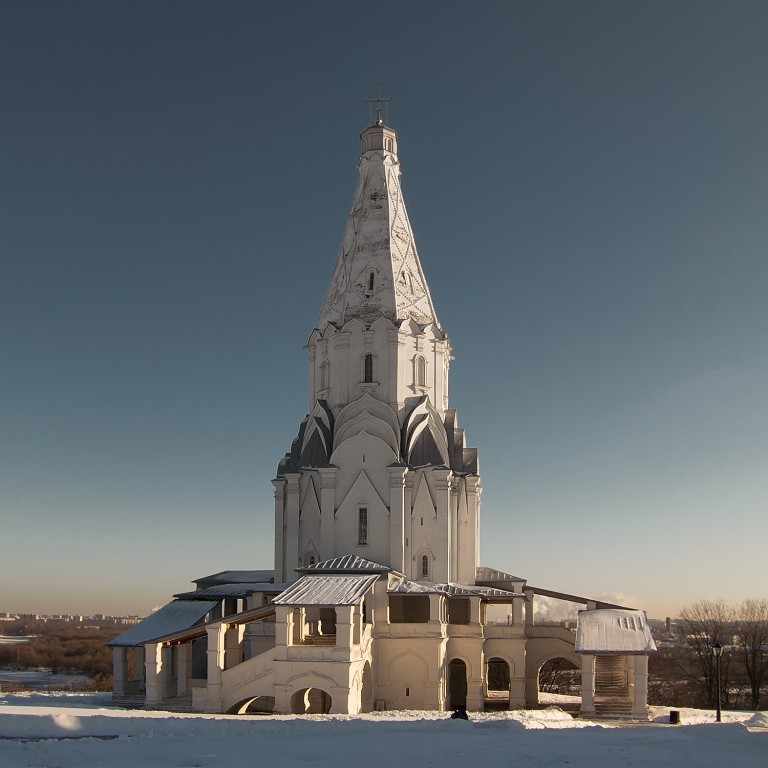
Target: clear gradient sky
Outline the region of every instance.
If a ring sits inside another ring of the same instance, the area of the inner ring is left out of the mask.
[[[481,561],[547,588],[629,601],[662,618],[697,598],[768,597],[768,3],[743,1],[391,2],[376,7],[355,2],[4,2],[0,14],[0,611],[146,613],[198,577],[224,569],[272,567],[272,478],[306,411],[306,343],[329,280],[355,186],[359,135],[369,122],[363,100],[382,79],[399,139],[405,198],[436,309],[453,345],[450,400],[480,457],[483,490]]]

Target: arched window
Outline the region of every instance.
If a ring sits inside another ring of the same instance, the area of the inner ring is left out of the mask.
[[[415,382],[417,386],[426,386],[426,359],[422,356],[417,356],[415,363]]]
[[[327,389],[329,385],[329,369],[330,367],[328,361],[324,361],[321,365],[320,370],[320,389]]]
[[[388,137],[385,141],[385,149],[388,151],[392,151],[392,140]]]
[[[373,355],[369,353],[365,355],[364,360],[364,383],[373,383]]]
[[[423,555],[421,559],[421,577],[425,578],[429,576],[429,559],[428,555]]]
[[[372,292],[374,288],[375,272],[371,271],[369,275],[368,284],[368,292]]]

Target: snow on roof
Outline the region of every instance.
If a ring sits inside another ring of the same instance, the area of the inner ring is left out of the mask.
[[[644,610],[598,609],[596,610],[579,610],[578,616],[575,651],[581,653],[649,653],[657,651]]]
[[[218,605],[218,601],[188,600],[174,600],[153,613],[108,643],[108,646],[137,646],[166,635],[187,629],[195,624],[214,608]]]
[[[526,582],[526,579],[509,574],[502,571],[483,566],[478,566],[476,569],[476,581],[511,581]]]
[[[439,594],[450,597],[477,596],[489,598],[500,598],[507,599],[524,597],[523,593],[515,593],[491,587],[465,585],[450,583],[434,583],[430,582],[422,583],[402,579],[389,589],[388,593],[401,594]]]
[[[219,598],[243,598],[256,592],[273,591],[281,591],[280,585],[275,585],[272,583],[256,582],[258,583],[231,583],[214,585],[200,589],[174,595],[173,597],[193,600]]]
[[[196,583],[218,584],[239,583],[265,583],[274,581],[274,571],[270,570],[229,570],[192,580]]]
[[[370,575],[328,575],[318,576],[312,575],[304,576],[274,599],[273,604],[278,605],[318,605],[322,606],[353,605],[365,594],[378,578],[378,574]]]
[[[355,555],[348,555],[331,559],[312,565],[297,569],[297,572],[310,574],[320,571],[326,572],[347,573],[384,573],[392,570],[385,566]]]

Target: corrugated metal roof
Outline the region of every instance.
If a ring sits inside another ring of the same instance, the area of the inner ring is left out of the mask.
[[[505,572],[483,566],[478,566],[476,569],[476,581],[511,581],[526,582],[526,579],[505,573]]]
[[[598,609],[596,610],[579,610],[578,617],[575,651],[582,653],[648,653],[657,651],[644,610]]]
[[[370,575],[312,575],[304,576],[273,600],[274,605],[293,605],[302,606],[309,605],[330,606],[355,604],[370,588],[379,577],[377,573]]]
[[[390,571],[391,569],[385,566],[355,555],[347,555],[327,560],[310,566],[296,569],[300,573],[332,572],[339,573],[385,573]]]
[[[228,583],[211,586],[201,589],[177,594],[173,597],[187,599],[236,598],[243,598],[256,592],[273,591],[282,591],[280,585],[275,585],[271,583]]]
[[[137,624],[131,627],[106,645],[111,646],[137,646],[172,633],[187,629],[195,624],[214,608],[218,605],[218,601],[184,600],[174,600],[148,616]]]
[[[489,598],[500,598],[505,599],[524,598],[523,593],[515,593],[491,587],[447,583],[415,582],[403,579],[388,590],[389,593],[402,594],[439,594],[449,597],[478,596]]]

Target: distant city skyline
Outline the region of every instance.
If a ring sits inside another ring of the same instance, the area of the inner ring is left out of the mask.
[[[635,606],[660,619],[699,599],[768,596],[763,550],[768,532],[768,258],[768,91],[768,6],[759,2],[508,2],[390,3],[385,18],[350,2],[279,4],[70,0],[67,4],[4,2],[0,41],[5,116],[0,126],[0,536],[2,547],[0,612],[144,615],[203,576],[227,569],[271,568],[273,560],[272,478],[306,410],[306,344],[328,284],[354,190],[359,134],[366,126],[377,80],[392,98],[387,121],[398,133],[404,195],[436,311],[453,344],[450,401],[479,456],[482,487],[480,562],[525,578],[533,585]]]

